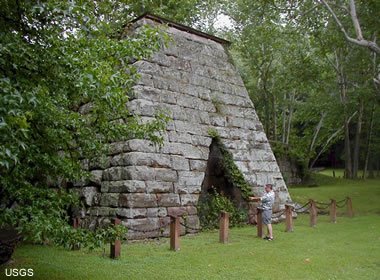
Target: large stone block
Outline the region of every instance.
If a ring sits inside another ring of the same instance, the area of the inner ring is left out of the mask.
[[[157,194],[157,201],[159,206],[164,207],[169,207],[180,206],[180,199],[178,194],[170,193],[166,194]]]
[[[145,192],[146,188],[145,182],[143,181],[131,180],[124,180],[122,181],[103,181],[101,185],[101,191],[103,192],[118,193],[130,193],[141,192]]]
[[[167,216],[167,209],[164,207],[160,207],[156,208],[148,208],[147,211],[147,217],[163,217]]]
[[[171,142],[183,143],[192,144],[192,135],[191,135],[187,133],[181,133],[174,131],[169,131],[168,134],[168,138],[170,142]]]
[[[184,206],[196,206],[198,202],[199,196],[198,194],[181,194],[180,197],[181,201],[181,205]]]
[[[115,193],[102,193],[101,196],[100,201],[100,205],[103,206],[117,207],[118,205],[119,198],[119,194]]]
[[[185,185],[174,183],[174,187],[175,193],[184,194],[199,194],[201,191],[201,185]]]
[[[205,172],[207,167],[207,161],[205,160],[190,160],[190,170],[193,171]]]
[[[100,186],[102,180],[103,170],[92,170],[90,173],[90,179],[89,177],[90,183]]]
[[[152,142],[148,140],[138,139],[133,139],[125,142],[125,146],[123,150],[123,151],[128,152],[135,151],[139,152],[152,153],[156,152],[158,149],[158,147]]]
[[[152,102],[144,99],[136,99],[129,101],[127,104],[127,108],[130,112],[135,114],[144,116],[148,116],[152,117],[155,116],[157,109],[156,105]]]
[[[126,180],[131,179],[131,175],[129,172],[129,170],[124,167],[111,167],[103,171],[102,180],[107,181],[115,181]]]
[[[176,217],[177,216],[181,216],[187,214],[187,210],[186,207],[168,207],[167,210],[167,214],[168,216],[172,216]]]
[[[155,75],[159,74],[160,70],[160,69],[159,65],[156,64],[145,60],[136,61],[136,62],[132,64],[137,68],[139,73],[145,73],[153,75]]]
[[[203,125],[199,124],[195,125],[194,124],[193,122],[187,121],[176,120],[174,121],[175,129],[176,131],[182,133],[187,133],[193,135],[199,135],[208,136],[209,125]]]
[[[133,95],[137,97],[139,99],[144,99],[150,101],[159,103],[160,101],[160,95],[161,91],[152,87],[138,85],[133,87]]]
[[[176,182],[178,179],[177,172],[173,170],[165,168],[155,168],[154,170],[155,176],[155,180],[165,182]]]
[[[178,171],[178,178],[179,176],[178,184],[181,186],[201,186],[202,183],[204,179],[204,172],[192,171]]]
[[[147,209],[145,208],[118,208],[116,211],[116,213],[119,217],[126,218],[134,219],[145,218],[147,215]]]
[[[205,160],[208,159],[209,150],[208,147],[200,147],[202,146],[197,147],[189,144],[175,143],[164,143],[163,147],[161,148],[161,152],[165,154],[180,155],[184,156],[185,158],[194,159],[201,159]]]
[[[187,233],[191,233],[198,232],[200,229],[200,222],[198,216],[194,215],[190,215],[192,216],[187,216],[184,220],[186,227],[186,231]]]
[[[117,155],[112,158],[111,163],[114,166],[132,166],[136,165],[139,166],[164,167],[170,168],[171,164],[170,156],[156,153],[131,152],[127,153],[123,153]]]
[[[84,199],[86,206],[91,206],[95,205],[99,203],[99,193],[97,188],[92,186],[90,187],[85,187],[81,188],[81,195]]]
[[[226,125],[226,118],[224,116],[217,114],[214,114],[210,115],[210,123],[212,126],[216,126],[225,127]]]
[[[93,216],[111,216],[115,215],[116,211],[116,208],[104,207],[92,207],[90,210],[90,215]]]
[[[140,208],[147,207],[145,208],[153,207],[157,207],[157,198],[155,194],[150,194],[134,193],[132,194],[120,194],[119,201],[119,205],[122,207],[127,207],[132,208],[137,207],[135,208]]]
[[[193,206],[186,206],[188,207],[184,207],[186,208],[186,213],[187,211],[188,215],[197,215],[198,211],[197,212],[197,207]]]
[[[171,182],[150,181],[146,181],[146,192],[149,193],[168,193],[173,191],[173,183]]]
[[[208,137],[197,135],[192,135],[191,137],[191,141],[193,145],[198,146],[209,147],[211,143],[212,139],[212,138],[208,136]]]
[[[129,148],[126,142],[124,141],[121,141],[112,143],[109,144],[108,155],[114,155],[124,152],[122,151],[127,151]]]
[[[130,179],[135,180],[139,180],[144,181],[151,180],[155,178],[156,178],[156,168],[145,166],[136,166],[132,167],[126,167],[130,175]]]
[[[174,170],[188,171],[190,167],[189,164],[189,160],[182,156],[178,156],[172,155],[171,158],[171,165]]]
[[[122,221],[122,224],[126,226],[128,229],[128,237],[134,239],[140,239],[152,237],[156,237],[160,235],[160,228],[161,224],[160,222],[160,218],[144,218],[140,219],[127,219]],[[157,231],[152,231],[152,229],[157,229]]]

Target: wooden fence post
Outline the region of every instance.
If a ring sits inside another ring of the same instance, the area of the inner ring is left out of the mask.
[[[352,204],[352,199],[349,197],[345,198],[347,199],[347,213],[348,217],[352,217],[354,216]]]
[[[177,216],[171,216],[170,219],[171,219],[170,224],[170,250],[176,251],[180,250],[180,218]]]
[[[262,215],[262,210],[261,208],[257,208],[257,236],[260,238],[264,237],[263,236],[263,232]]]
[[[293,206],[291,205],[286,204],[285,207],[286,223],[286,227],[285,231],[288,232],[293,232],[293,223],[292,210]]]
[[[219,242],[222,243],[228,243],[229,233],[229,213],[224,211],[223,210],[220,214],[219,229]]]
[[[332,223],[336,223],[337,219],[337,208],[336,201],[335,199],[331,199],[330,210],[330,220]]]
[[[79,222],[79,218],[78,217],[74,217],[73,220],[73,228],[79,228],[80,223]]]
[[[73,220],[73,227],[74,229],[78,229],[80,225],[80,221],[79,217],[74,217]],[[80,248],[81,246],[77,244],[72,244],[72,250],[80,250]]]
[[[121,240],[117,239],[112,243],[111,242],[110,249],[110,258],[111,258],[115,259],[120,257],[121,249]],[[117,218],[115,218],[111,220],[114,225],[120,225],[121,221],[121,220]]]
[[[311,227],[315,227],[317,223],[317,210],[315,201],[312,199],[309,200],[310,206],[310,225]]]

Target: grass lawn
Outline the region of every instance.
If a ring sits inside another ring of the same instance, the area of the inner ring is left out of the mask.
[[[302,204],[311,198],[323,202],[327,202],[332,198],[339,200],[343,199],[349,195],[352,199],[355,214],[359,215],[376,214],[380,214],[380,179],[352,180],[348,180],[341,178],[332,178],[332,170],[327,169],[320,174],[316,174],[315,178],[319,185],[315,187],[302,186],[290,187],[291,196],[293,200]],[[340,171],[335,172],[339,173]]]
[[[59,248],[42,246],[22,245],[17,249],[12,267],[34,268],[34,279],[380,279],[380,203],[380,180],[348,181],[341,179],[330,179],[323,176],[324,184],[318,187],[298,187],[290,189],[292,197],[295,201],[303,202],[309,197],[324,201],[332,197],[339,199],[348,195],[353,197],[354,209],[357,215],[353,218],[339,216],[337,224],[328,223],[328,216],[319,216],[317,228],[310,228],[308,215],[300,215],[295,222],[295,231],[291,233],[284,233],[284,224],[275,225],[275,241],[271,242],[264,241],[255,237],[256,229],[248,226],[230,230],[230,244],[218,244],[218,231],[204,232],[195,236],[181,237],[181,249],[178,253],[169,251],[169,243],[167,239],[142,243],[124,244],[122,248],[122,258],[116,261],[102,256],[101,250],[92,252],[84,251],[69,251]],[[5,267],[2,267],[0,278],[4,276]]]

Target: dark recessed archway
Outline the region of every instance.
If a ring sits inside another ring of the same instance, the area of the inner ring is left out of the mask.
[[[207,166],[201,192],[200,201],[207,199],[208,195],[213,193],[213,188],[220,194],[227,197],[234,203],[236,207],[242,209],[247,207],[247,203],[243,198],[240,189],[236,188],[226,174],[226,171],[223,162],[223,156],[220,150],[218,141],[213,140],[210,146]]]

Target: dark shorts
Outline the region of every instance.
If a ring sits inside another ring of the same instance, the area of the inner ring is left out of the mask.
[[[272,210],[263,210],[262,215],[262,223],[266,225],[269,224],[271,224],[272,220]]]

